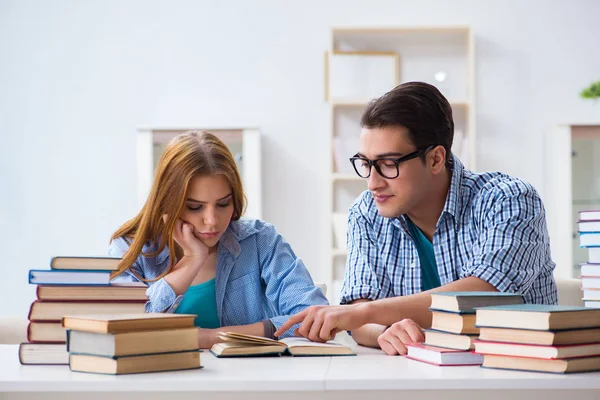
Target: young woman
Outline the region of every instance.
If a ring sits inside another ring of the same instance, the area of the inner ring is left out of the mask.
[[[315,286],[305,266],[273,226],[260,220],[240,220],[246,202],[239,173],[232,155],[226,146],[215,135],[193,131],[180,135],[170,142],[161,157],[149,196],[141,211],[112,234],[109,255],[123,258],[113,281],[143,281],[148,283],[146,311],[197,314],[195,324],[199,327],[198,344],[200,348],[208,348],[217,342],[217,331],[231,331],[269,337],[292,315],[312,305],[328,304],[320,289]],[[280,337],[294,335],[292,327]]]

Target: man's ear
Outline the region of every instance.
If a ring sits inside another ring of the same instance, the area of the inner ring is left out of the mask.
[[[430,165],[433,173],[438,174],[444,171],[445,167],[446,159],[446,150],[443,146],[439,145],[433,149],[429,153]]]

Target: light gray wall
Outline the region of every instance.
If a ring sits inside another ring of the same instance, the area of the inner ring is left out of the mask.
[[[133,1],[1,0],[0,7],[0,207],[2,270],[0,285],[0,315],[24,315],[34,296],[34,287],[27,285],[27,269],[47,267],[51,255],[104,253],[110,234],[135,212],[135,131],[139,126],[258,126],[264,134],[264,218],[275,224],[303,258],[316,279],[323,279],[327,262],[328,206],[328,131],[327,106],[323,101],[323,52],[329,44],[329,27],[357,25],[472,25],[477,39],[477,91],[478,165],[481,170],[500,169],[530,181],[542,191],[544,173],[542,147],[545,130],[560,122],[600,120],[600,107],[577,98],[578,91],[593,80],[600,79],[600,54],[598,50],[600,2],[591,0],[565,1],[443,1],[356,1]]]

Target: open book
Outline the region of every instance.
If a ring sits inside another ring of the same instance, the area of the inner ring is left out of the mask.
[[[356,354],[348,347],[338,343],[331,341],[324,343],[311,342],[309,339],[295,337],[283,339],[279,341],[262,337],[231,332],[221,332],[217,335],[222,342],[213,345],[210,351],[217,357],[232,357],[253,356],[276,355],[283,355],[288,354],[294,356],[331,356],[354,355]]]

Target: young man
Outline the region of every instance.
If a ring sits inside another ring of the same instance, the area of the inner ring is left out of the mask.
[[[361,119],[360,151],[351,160],[358,175],[368,180],[368,188],[350,208],[348,222],[348,259],[340,306],[311,307],[289,319],[276,335],[295,324],[303,322],[295,333],[315,341],[329,340],[340,330],[349,330],[358,344],[382,348],[387,354],[405,354],[405,343],[424,341],[421,328],[431,326],[430,293],[436,291],[502,291],[522,294],[526,303],[556,304],[557,296],[543,204],[534,188],[527,183],[498,172],[476,173],[467,170],[451,152],[454,127],[451,105],[434,86],[419,82],[410,82],[397,87],[368,105]]]

